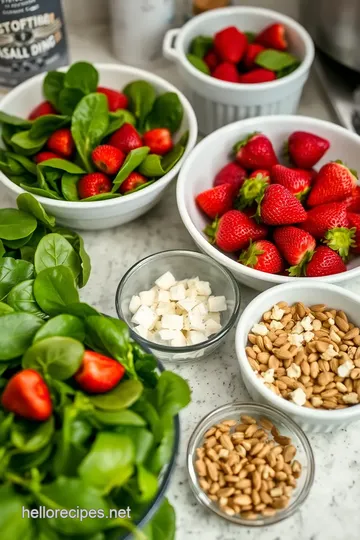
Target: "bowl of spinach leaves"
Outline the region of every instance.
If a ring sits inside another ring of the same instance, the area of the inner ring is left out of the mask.
[[[178,412],[190,402],[190,391],[187,383],[175,373],[165,371],[156,358],[135,341],[123,321],[105,316],[89,305],[80,301],[78,289],[86,284],[90,271],[90,262],[81,237],[73,231],[56,226],[55,220],[32,195],[23,193],[17,200],[18,209],[0,209],[0,499],[1,505],[0,530],[12,539],[35,538],[41,540],[119,540],[132,535],[140,540],[154,540],[160,532],[164,539],[173,540],[175,532],[175,512],[164,496],[174,468],[180,433]],[[77,509],[98,512],[87,517],[66,517],[59,512]],[[89,357],[100,362],[97,369],[86,372],[85,360]],[[113,365],[122,367],[120,376],[111,383]],[[114,515],[114,511],[129,509],[130,513]],[[52,512],[45,517],[44,508]]]
[[[154,206],[160,199],[167,185],[175,179],[184,161],[195,145],[197,138],[197,123],[195,113],[185,96],[175,87],[163,79],[150,73],[133,67],[111,64],[101,64],[93,65],[86,62],[79,62],[61,70],[35,76],[14,89],[2,100],[0,115],[1,143],[0,154],[0,182],[14,199],[25,191],[32,193],[51,214],[55,216],[59,224],[77,229],[94,230],[117,226],[137,218]],[[109,177],[109,185],[105,191],[85,198],[79,189],[79,181],[87,175],[98,171],[91,155],[95,148],[108,144],[112,136],[125,125],[131,124],[142,138],[149,131],[165,128],[171,133],[172,143],[171,151],[164,155],[145,145],[126,152],[126,158],[116,172]],[[50,138],[62,129],[71,133],[74,150],[71,157],[60,156],[38,162],[38,155],[47,152]],[[98,90],[103,87],[119,90],[125,95],[128,101],[127,109],[110,110],[107,96]],[[50,106],[50,112],[31,119],[28,114],[45,99]],[[140,174],[144,181],[123,193],[125,183],[133,173]]]

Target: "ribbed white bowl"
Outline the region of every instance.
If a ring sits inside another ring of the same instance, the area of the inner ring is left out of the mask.
[[[277,114],[292,114],[296,113],[304,85],[308,77],[314,57],[314,45],[310,36],[304,28],[294,20],[275,11],[260,8],[239,6],[237,7],[213,10],[193,18],[181,28],[168,31],[164,39],[163,50],[165,57],[176,62],[179,73],[189,87],[189,96],[196,113],[201,133],[207,134],[227,124],[246,118]],[[234,25],[242,30],[258,32],[273,23],[281,23],[285,25],[291,52],[297,56],[302,62],[300,67],[290,75],[272,82],[256,84],[235,84],[215,79],[197,70],[186,58],[192,39],[200,35],[211,35],[228,26]]]
[[[236,331],[236,351],[242,377],[247,390],[254,401],[263,403],[273,406],[288,415],[306,431],[311,432],[324,432],[328,433],[346,427],[352,422],[360,420],[360,404],[339,410],[317,410],[299,406],[275,394],[261,383],[248,362],[245,350],[247,343],[247,337],[254,323],[259,322],[263,314],[279,301],[286,301],[290,305],[299,301],[307,305],[326,303],[330,308],[341,309],[348,315],[350,321],[360,326],[360,297],[332,284],[307,282],[305,283],[290,283],[272,288],[257,296],[247,307],[241,315]]]

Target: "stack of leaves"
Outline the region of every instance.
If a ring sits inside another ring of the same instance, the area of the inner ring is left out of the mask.
[[[84,62],[79,62],[72,65],[66,73],[54,71],[47,74],[43,83],[43,94],[46,100],[38,105],[26,119],[0,112],[0,122],[2,126],[2,140],[6,150],[0,149],[0,170],[16,184],[33,194],[57,200],[76,201],[104,200],[121,196],[145,188],[170,171],[183,156],[187,142],[188,133],[178,134],[183,118],[183,107],[177,93],[169,92],[158,95],[152,84],[142,80],[134,81],[125,86],[122,92],[98,86],[99,74],[94,65]]]

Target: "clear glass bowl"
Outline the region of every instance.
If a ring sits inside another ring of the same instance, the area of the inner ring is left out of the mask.
[[[151,349],[152,353],[161,360],[183,362],[201,358],[213,352],[222,342],[227,334],[236,323],[239,316],[241,300],[239,287],[231,273],[209,257],[194,251],[180,250],[170,250],[157,253],[143,259],[130,268],[121,280],[116,293],[116,308],[118,316],[126,322],[130,329],[134,326],[131,322],[132,315],[129,309],[130,300],[133,295],[137,295],[140,291],[147,290],[154,286],[155,280],[167,271],[171,272],[177,280],[181,280],[198,276],[202,280],[209,281],[214,295],[224,295],[227,301],[228,309],[221,313],[221,319],[222,329],[207,340],[196,345],[183,347],[174,347],[158,344],[145,339],[134,332],[134,337],[143,345]]]
[[[300,427],[284,414],[269,406],[245,402],[235,402],[223,406],[214,410],[201,420],[195,429],[189,441],[187,452],[187,465],[189,481],[193,492],[197,500],[207,508],[223,518],[236,524],[251,527],[257,527],[266,526],[277,523],[289,517],[297,511],[307,498],[314,480],[315,464],[313,452],[307,437]],[[296,459],[302,464],[302,473],[293,492],[289,506],[279,511],[272,517],[265,517],[261,515],[255,520],[244,519],[239,515],[229,516],[222,511],[216,502],[211,501],[199,485],[198,478],[195,468],[196,454],[196,449],[202,446],[204,442],[204,435],[208,429],[224,420],[233,419],[239,421],[242,414],[250,415],[256,419],[267,417],[278,429],[281,435],[289,436],[297,450]]]

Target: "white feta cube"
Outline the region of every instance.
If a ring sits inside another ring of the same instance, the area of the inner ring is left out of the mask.
[[[192,299],[187,298],[185,299],[179,300],[177,304],[182,310],[186,312],[190,312],[196,305],[196,301]]]
[[[205,321],[205,333],[207,337],[208,337],[217,333],[221,330],[222,326],[218,323],[212,319],[210,319]]]
[[[148,338],[149,331],[144,327],[140,325],[134,327],[134,331],[139,335],[145,339],[149,339]]]
[[[190,330],[190,323],[188,315],[187,314],[183,316],[184,323],[183,324],[183,330],[188,331]]]
[[[203,331],[205,330],[205,326],[204,319],[202,315],[198,313],[194,313],[192,310],[188,315],[190,327],[190,330],[196,330]]]
[[[187,345],[187,341],[185,337],[182,332],[179,332],[178,336],[171,340],[171,346],[176,347],[183,347]]]
[[[210,296],[208,300],[209,311],[216,312],[226,311],[227,309],[227,305],[225,296]]]
[[[163,316],[167,314],[175,314],[175,303],[169,302],[159,302],[156,310],[156,314],[159,316]]]
[[[187,286],[190,290],[190,288],[194,288],[196,291],[197,284],[200,282],[199,277],[194,277],[196,278],[191,278],[187,280]]]
[[[163,329],[178,330],[182,330],[183,328],[183,324],[184,320],[182,315],[166,314],[162,317],[162,323]]]
[[[141,291],[139,294],[140,300],[142,305],[145,305],[149,307],[156,302],[156,293],[154,289],[153,289],[145,291]]]
[[[134,324],[142,326],[146,329],[149,330],[153,328],[158,319],[157,314],[149,307],[142,304],[133,316],[131,320]]]
[[[186,298],[186,292],[185,288],[183,284],[176,284],[176,285],[170,288],[170,299],[173,301],[177,301],[182,300]]]
[[[196,290],[197,288],[198,295],[202,295],[207,297],[211,295],[212,291],[211,290],[210,284],[209,282],[201,281],[200,280],[195,284]]]
[[[140,297],[137,295],[133,295],[130,301],[129,307],[129,311],[133,314],[138,310],[141,305]]]
[[[181,333],[181,332],[177,330],[162,329],[159,331],[159,335],[162,340],[167,341],[171,341],[171,340],[176,338],[177,337],[179,332]]]
[[[168,271],[157,279],[155,283],[159,288],[164,290],[168,290],[177,283],[175,278],[170,271]]]
[[[208,313],[208,310],[209,312],[207,305],[203,302],[199,302],[191,311],[191,313],[200,315],[200,316],[204,318]]]
[[[186,290],[186,297],[192,299],[197,299],[197,295],[198,296],[196,288],[192,287]]]
[[[221,323],[221,317],[220,313],[210,312],[205,316],[205,320],[212,320],[219,324]]]
[[[201,332],[192,330],[188,332],[187,337],[187,344],[189,345],[193,345],[207,341],[207,339],[206,335]]]
[[[158,302],[162,302],[166,303],[170,302],[170,295],[169,291],[163,290],[164,289],[159,289],[158,292]]]

